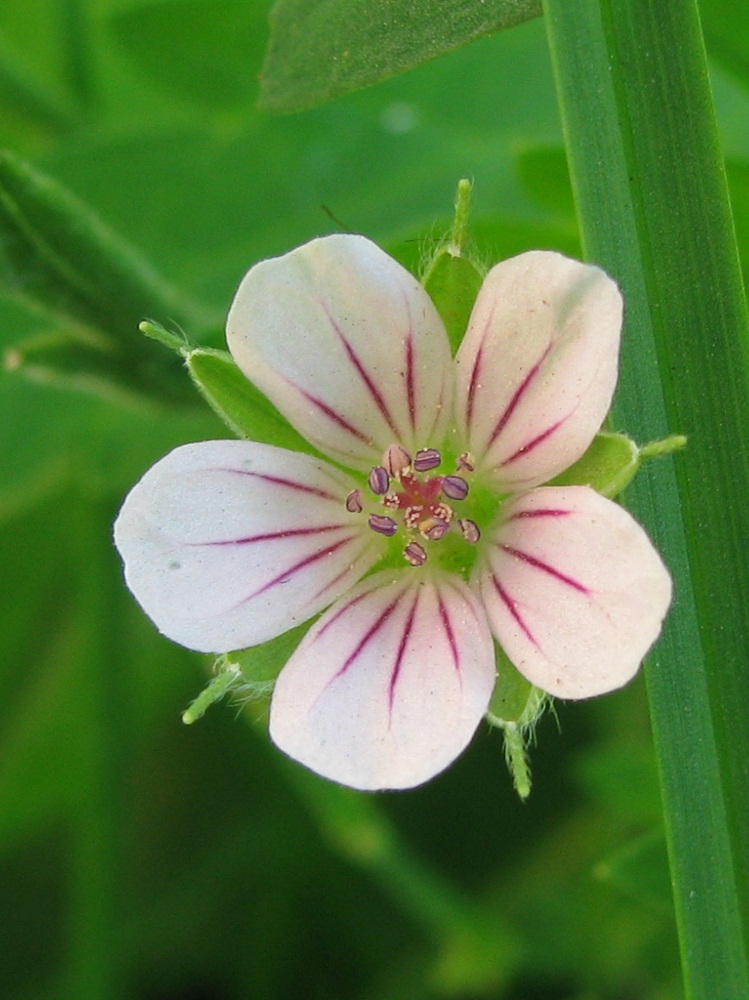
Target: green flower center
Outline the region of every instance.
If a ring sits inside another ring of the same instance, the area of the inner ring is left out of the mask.
[[[467,577],[476,557],[476,547],[481,537],[480,522],[486,523],[486,515],[492,518],[497,506],[498,496],[480,488],[474,491],[471,481],[475,466],[472,456],[464,451],[455,462],[455,471],[447,474],[438,471],[444,462],[441,453],[435,448],[421,449],[413,458],[401,445],[393,444],[384,452],[382,465],[371,468],[367,482],[367,490],[356,489],[346,499],[347,510],[367,516],[370,529],[392,540],[385,562],[418,567],[437,561],[441,567]]]

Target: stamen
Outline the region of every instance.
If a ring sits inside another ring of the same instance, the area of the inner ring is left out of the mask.
[[[418,542],[411,542],[404,551],[404,558],[413,566],[421,566],[426,562],[427,554],[424,548]]]
[[[424,510],[423,505],[416,506],[411,506],[406,508],[404,514],[404,523],[407,528],[412,529],[417,526]]]
[[[361,501],[361,490],[355,489],[350,492],[346,498],[345,504],[347,511],[354,513],[358,513],[362,511],[363,507]]]
[[[398,444],[392,444],[386,450],[383,455],[383,465],[390,476],[398,478],[403,471],[410,466],[412,460],[410,455],[403,447]]]
[[[469,488],[468,483],[462,477],[455,475],[443,477],[442,484],[442,490],[445,495],[451,499],[456,500],[464,500],[468,494]]]
[[[368,478],[368,484],[373,493],[380,495],[386,494],[389,488],[390,482],[387,470],[381,466],[371,468]]]
[[[471,472],[475,471],[475,460],[472,454],[468,452],[464,452],[460,456],[457,463],[457,471],[459,472],[464,471]]]
[[[418,451],[413,462],[414,469],[418,472],[426,472],[438,467],[441,463],[441,455],[436,449],[430,448]]]
[[[434,518],[427,518],[419,524],[419,531],[425,538],[431,541],[436,541],[442,539],[449,529],[449,522]]]
[[[391,536],[395,534],[397,530],[397,523],[390,517],[383,515],[374,514],[369,516],[368,523],[371,529],[386,536]]]
[[[467,519],[462,519],[458,522],[464,538],[469,543],[474,544],[478,542],[481,536],[480,530],[478,526],[473,520]]]
[[[449,524],[453,520],[454,513],[451,507],[444,503],[440,502],[431,506],[430,508],[432,516]]]

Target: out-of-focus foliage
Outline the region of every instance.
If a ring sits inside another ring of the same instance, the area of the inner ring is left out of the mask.
[[[276,0],[270,14],[271,36],[261,76],[260,107],[275,111],[298,111],[339,95],[373,84],[481,37],[509,27],[541,14],[541,0],[483,0],[478,4],[471,0],[412,0],[407,4],[391,0]]]
[[[25,379],[16,348],[33,337],[68,337],[77,332],[64,314],[39,311],[0,288],[0,337],[10,369],[0,374],[0,536],[2,540],[0,774],[0,980],[7,1000],[139,1000],[490,997],[500,1000],[680,1000],[678,963],[659,824],[659,805],[641,680],[605,701],[564,707],[542,721],[533,755],[535,790],[523,806],[513,793],[497,735],[483,730],[457,765],[421,790],[369,797],[326,784],[282,758],[266,741],[262,703],[215,707],[196,726],[182,727],[179,714],[204,683],[209,663],[162,640],[126,593],[110,540],[111,522],[127,489],[158,456],[179,443],[227,433],[206,406],[173,408],[155,392],[139,399],[82,391],[67,379]],[[579,253],[542,23],[531,22],[303,115],[273,119],[254,107],[267,33],[267,4],[232,0],[6,0],[0,7],[0,128],[3,146],[70,190],[175,287],[213,316],[223,314],[243,273],[253,262],[340,227],[365,232],[417,271],[447,227],[456,180],[469,175],[476,183],[473,235],[478,257],[487,263],[534,246]],[[734,60],[732,78],[716,77],[742,245],[749,251],[747,75]],[[731,15],[710,4],[712,23],[719,26]]]

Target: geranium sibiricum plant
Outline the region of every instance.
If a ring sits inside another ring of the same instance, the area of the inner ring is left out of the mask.
[[[277,677],[270,708],[270,736],[286,754],[327,778],[362,790],[410,788],[439,773],[464,750],[489,707],[499,668],[495,641],[520,674],[537,689],[559,698],[582,699],[614,690],[631,679],[658,634],[671,597],[670,577],[642,528],[622,508],[587,485],[546,485],[586,453],[608,412],[616,382],[622,307],[618,286],[601,270],[543,250],[526,253],[492,267],[479,292],[464,338],[454,359],[440,315],[421,284],[365,237],[334,234],[252,267],[241,284],[228,316],[227,343],[239,368],[313,447],[307,454],[245,440],[210,441],[178,447],[149,470],[125,500],[114,530],[130,589],[164,635],[194,650],[219,653],[259,645],[320,614]]]

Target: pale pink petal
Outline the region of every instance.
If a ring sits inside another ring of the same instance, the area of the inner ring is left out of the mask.
[[[502,519],[489,537],[490,544],[476,578],[494,635],[518,670],[536,686],[557,697],[574,699],[590,697],[616,689],[631,679],[659,632],[671,598],[671,578],[644,531],[625,510],[586,486],[537,488],[514,498],[502,509]]]
[[[314,625],[279,676],[271,703],[270,734],[275,743],[293,758],[327,778],[361,790],[414,787],[440,772],[463,751],[486,711],[495,678],[493,646],[486,619],[476,598],[457,576],[433,580],[420,571],[405,569],[380,573],[362,582],[352,593],[333,607]]]
[[[398,442],[411,452],[442,440],[451,405],[453,379],[448,340],[442,323],[427,293],[409,273],[368,239],[353,235],[334,235],[314,240],[284,256],[259,263],[243,278],[227,320],[227,343],[238,365],[299,431],[322,452],[350,467],[366,469],[380,463],[383,449]]]
[[[463,440],[478,462],[478,470],[489,471],[497,489],[513,492],[546,482],[578,459],[588,447],[609,409],[617,375],[622,299],[616,284],[601,270],[547,251],[531,251],[496,265],[488,274],[479,293],[464,341],[457,355],[456,421]]]
[[[373,565],[384,541],[367,527],[366,520],[345,510],[345,498],[353,486],[347,476],[318,459],[265,445],[242,441],[210,441],[178,447],[149,470],[129,494],[115,524],[115,541],[124,561],[126,581],[139,603],[165,635],[186,647],[207,652],[222,652],[261,643],[308,619],[338,598]]]

